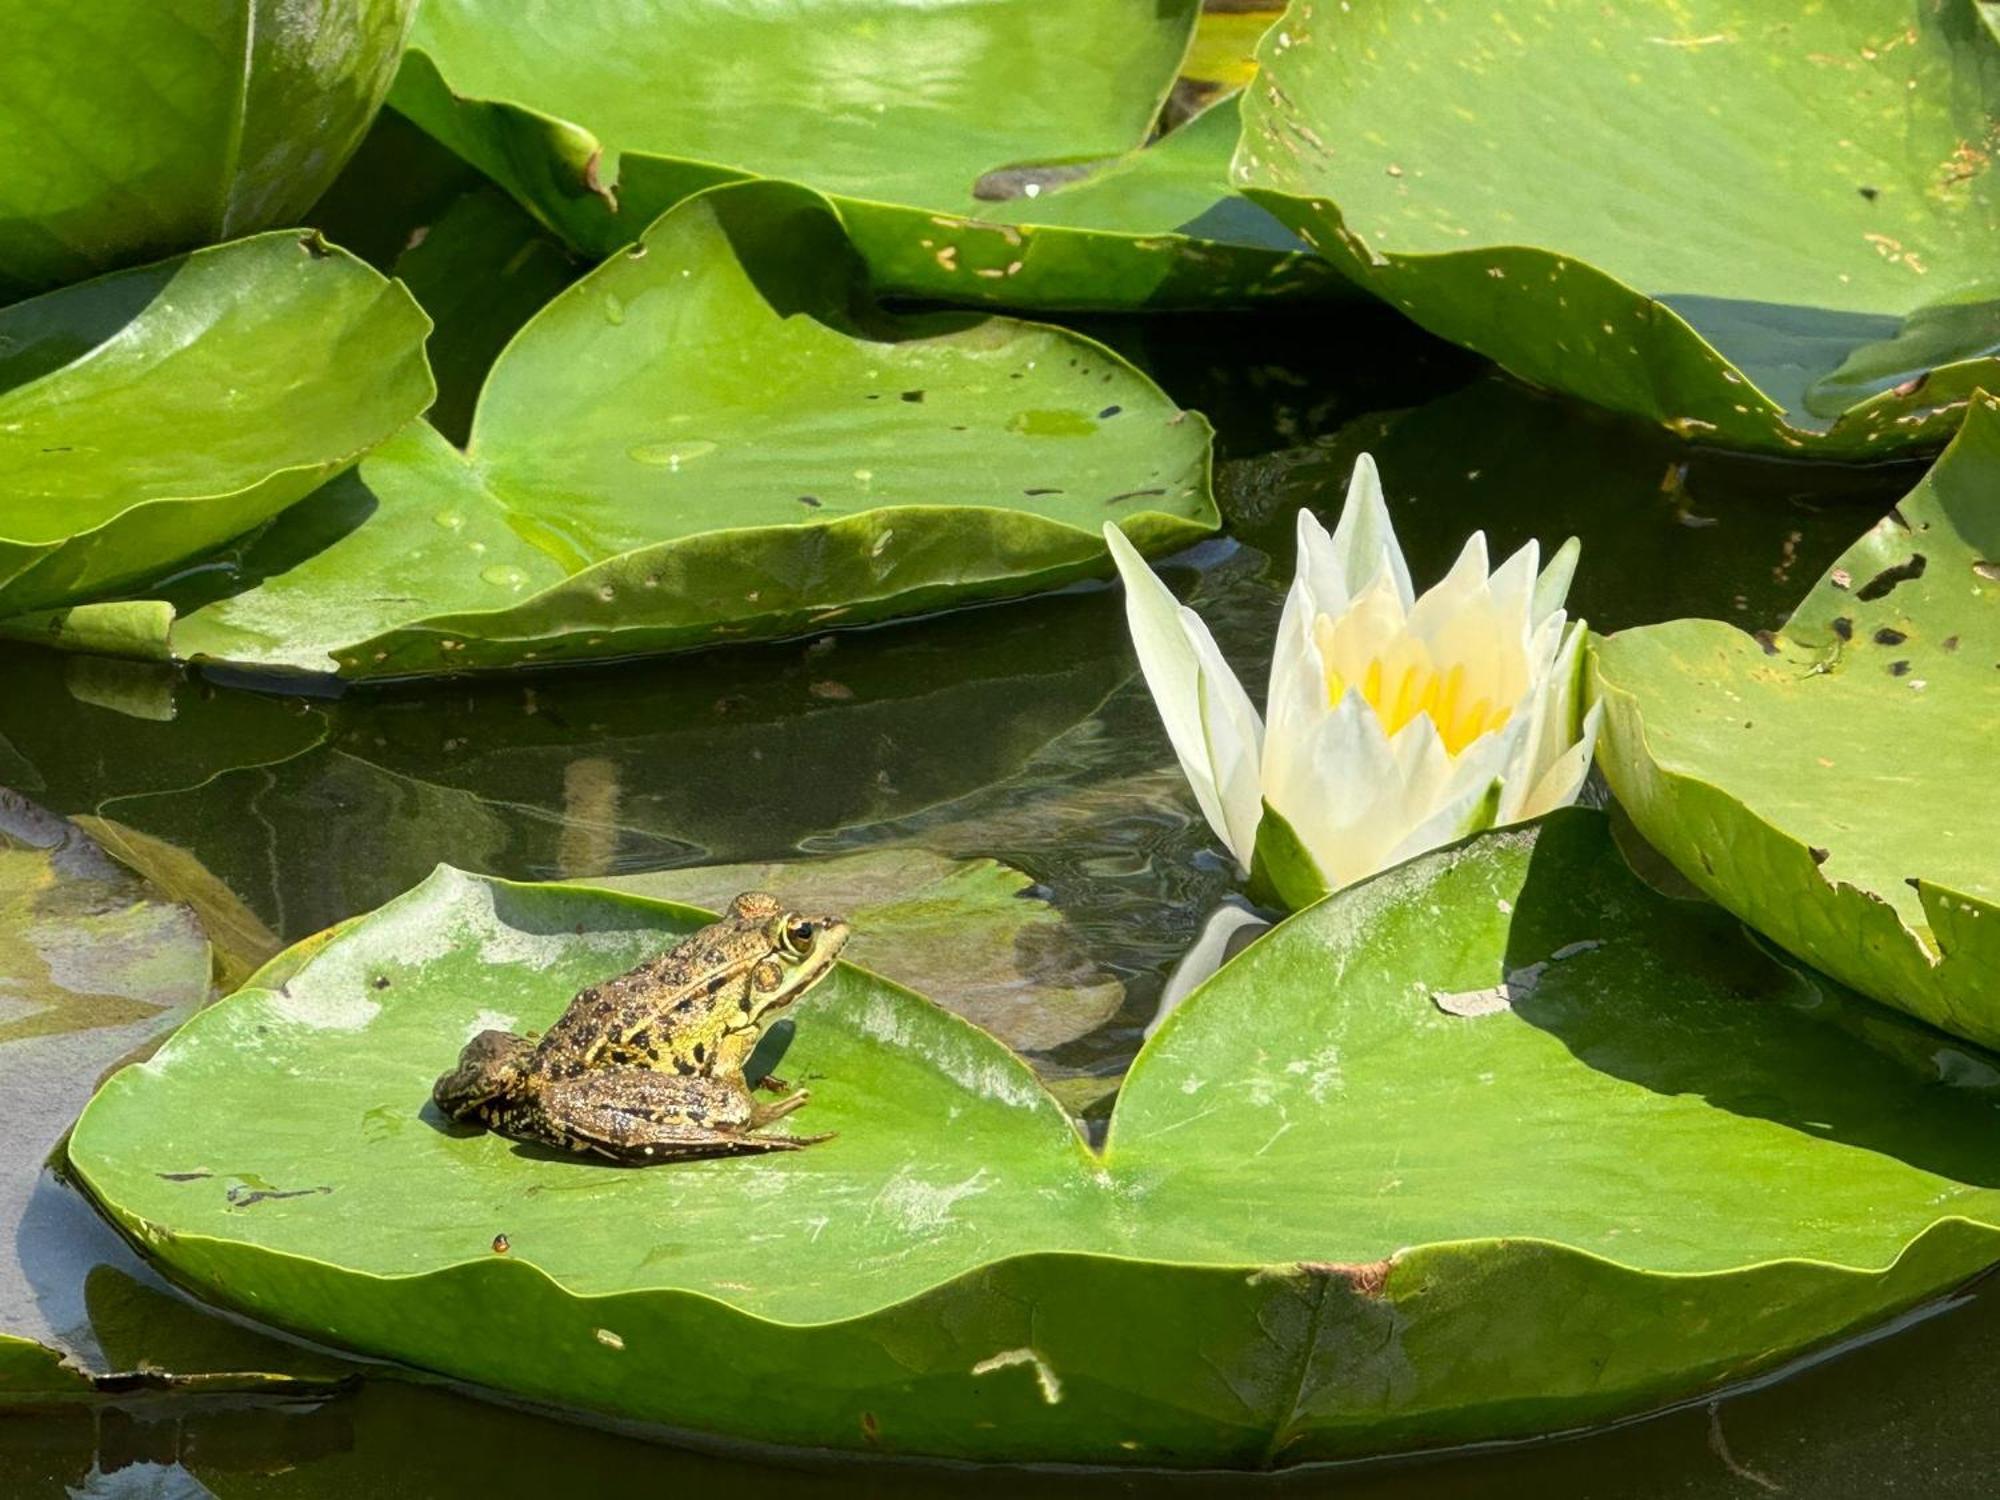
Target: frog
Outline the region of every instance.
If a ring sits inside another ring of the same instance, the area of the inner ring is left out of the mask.
[[[828,1137],[763,1134],[764,1128],[807,1104],[810,1094],[767,1077],[757,1083],[785,1095],[772,1102],[758,1101],[743,1068],[769,1022],[830,972],[850,933],[843,918],[803,916],[764,891],[736,896],[722,918],[613,979],[587,986],[571,999],[560,1018],[539,1037],[489,1028],[467,1041],[454,1068],[436,1080],[432,1100],[451,1119],[478,1123],[510,1137],[628,1164],[801,1149]]]

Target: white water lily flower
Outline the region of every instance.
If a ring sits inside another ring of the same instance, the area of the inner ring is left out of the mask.
[[[1274,645],[1265,724],[1196,613],[1180,605],[1115,526],[1104,530],[1126,588],[1127,617],[1144,675],[1201,810],[1246,875],[1254,869],[1292,906],[1484,828],[1523,821],[1575,801],[1588,774],[1601,708],[1579,719],[1581,653],[1586,631],[1561,608],[1579,551],[1573,539],[1538,573],[1539,548],[1531,541],[1489,574],[1485,535],[1475,532],[1447,576],[1418,599],[1388,514],[1375,464],[1364,454],[1356,464],[1340,520],[1330,537],[1309,511],[1298,515],[1298,565]]]

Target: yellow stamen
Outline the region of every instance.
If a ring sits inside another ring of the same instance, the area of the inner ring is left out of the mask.
[[[1443,672],[1433,665],[1423,645],[1406,635],[1391,643],[1388,652],[1371,657],[1354,686],[1381,722],[1385,733],[1393,736],[1420,714],[1431,717],[1445,751],[1455,757],[1483,735],[1500,729],[1507,721],[1512,710],[1495,706],[1489,694],[1467,703],[1462,702],[1468,686],[1465,666],[1458,662]],[[1338,704],[1351,684],[1332,664],[1337,622],[1324,614],[1314,621],[1314,637],[1322,652],[1329,704]]]

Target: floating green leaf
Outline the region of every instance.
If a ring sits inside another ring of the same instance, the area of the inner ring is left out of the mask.
[[[2000,1254],[2000,1072],[1988,1058],[1776,961],[1714,907],[1659,898],[1626,871],[1597,814],[1570,812],[1434,854],[1338,894],[1266,935],[1177,1011],[1134,1064],[1102,1157],[1092,1156],[1019,1060],[962,1022],[866,972],[845,968],[799,1003],[783,1070],[814,1093],[801,1125],[836,1137],[797,1154],[633,1171],[581,1163],[445,1124],[426,1104],[430,1079],[479,1027],[546,1025],[575,989],[658,947],[692,915],[601,890],[506,885],[445,871],[286,967],[283,990],[248,989],[198,1015],[154,1060],[113,1078],[78,1123],[71,1158],[95,1196],[183,1280],[260,1318],[530,1398],[758,1441],[961,1457],[1256,1466],[1569,1427],[1693,1394],[1842,1336],[1968,1276]]]
[[[1975,386],[2000,377],[2000,283],[1992,271],[2000,208],[1990,171],[1992,110],[2000,92],[2000,48],[1969,0],[1885,0],[1760,11],[1722,0],[1655,0],[1617,5],[1561,0],[1520,12],[1435,0],[1352,6],[1296,0],[1262,42],[1233,179],[1356,279],[1433,331],[1489,355],[1520,376],[1727,446],[1866,455],[1945,439]]]
[[[1088,962],[1074,933],[1045,901],[1033,896],[1030,877],[990,859],[959,861],[918,849],[888,847],[828,859],[710,866],[588,879],[588,884],[720,911],[739,890],[772,889],[797,908],[845,915],[855,931],[846,958],[933,998],[1018,1052],[1043,1052],[1070,1042],[1108,1022],[1123,1001],[1122,986]]]
[[[1595,651],[1595,688],[1607,708],[1598,761],[1636,826],[1689,880],[1773,939],[1856,988],[1984,1045],[2000,1043],[2000,863],[1986,834],[2000,823],[2000,788],[1991,772],[2000,716],[2000,408],[1976,400],[1957,439],[1923,481],[1818,582],[1780,633],[1753,638],[1717,622],[1685,620],[1611,636]]]
[[[76,1399],[91,1394],[93,1387],[88,1377],[64,1362],[60,1353],[35,1342],[0,1333],[0,1402]]]
[[[280,231],[108,276],[0,310],[0,613],[9,615],[103,594],[216,546],[265,520],[311,491],[423,410],[434,392],[422,352],[426,321],[403,288],[309,235]],[[143,606],[120,615],[136,633],[126,647],[147,650],[161,612]]]
[[[417,423],[372,455],[357,472],[288,512],[243,555],[240,591],[178,617],[163,648],[179,659],[351,677],[411,676],[635,654],[796,633],[1049,588],[1109,568],[1098,526],[1114,518],[1149,552],[1183,546],[1217,524],[1207,480],[1208,429],[1115,355],[1075,333],[997,318],[937,314],[892,320],[853,301],[861,272],[826,201],[799,188],[761,183],[718,189],[669,213],[639,241],[549,304],[506,349],[486,382],[465,453]],[[48,638],[91,648],[130,617],[115,605],[49,622]]]
[[[31,0],[0,0],[0,162],[0,297],[86,277],[122,265],[246,234],[298,217],[330,182],[361,138],[391,84],[415,0],[320,0],[307,15],[270,0],[221,0],[165,6],[156,0],[91,0],[88,11]]]
[[[501,0],[434,0],[420,12],[395,104],[500,183],[578,248],[603,256],[630,242],[648,220],[699,189],[752,176],[803,183],[834,197],[881,290],[1028,307],[1100,307],[1219,302],[1341,285],[1261,210],[1236,198],[1227,185],[1226,158],[1234,125],[1220,118],[1181,141],[1141,150],[1189,44],[1197,0],[1112,0],[1053,8],[1036,0],[888,3],[883,0],[788,0],[775,6],[730,0],[641,0],[621,8],[549,7],[527,13]],[[1045,216],[1033,193],[1112,162],[1119,182],[1079,193]]]
[[[0,1098],[7,1102],[0,1118],[0,1239],[17,1246],[44,1161],[105,1073],[191,1014],[210,992],[210,946],[190,909],[161,895],[115,862],[77,828],[10,791],[0,789]],[[0,1264],[0,1329],[56,1344],[71,1330],[49,1326],[42,1293],[10,1256]],[[0,1398],[21,1394],[36,1363],[33,1344],[15,1352],[0,1338]]]

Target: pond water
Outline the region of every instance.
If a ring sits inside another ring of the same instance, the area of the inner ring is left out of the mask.
[[[1085,1121],[1099,1123],[1158,1003],[1164,976],[1233,879],[1181,781],[1129,654],[1118,595],[1097,585],[1034,601],[847,635],[605,669],[301,699],[145,667],[10,649],[0,657],[0,782],[60,815],[88,815],[191,854],[271,940],[292,941],[391,898],[439,863],[539,880],[904,847],[1015,865],[1067,923],[1061,953],[1021,968],[1004,1000],[1031,1022],[1053,972],[1122,983],[1123,1003],[1087,1032],[1056,1025],[1034,1063]],[[1693,613],[1765,628],[1913,481],[1918,469],[1817,467],[1708,454],[1512,385],[1388,316],[1337,319],[1192,317],[1088,323],[1218,426],[1217,489],[1233,534],[1175,559],[1164,571],[1209,620],[1245,679],[1255,683],[1290,566],[1291,519],[1300,505],[1332,518],[1354,454],[1376,454],[1419,582],[1438,576],[1468,530],[1482,525],[1501,554],[1527,538],[1584,540],[1571,608],[1603,631]],[[433,1496],[632,1492],[775,1484],[810,1495],[1013,1493],[1022,1474],[705,1454],[532,1416],[443,1388],[381,1378],[217,1320],[163,1285],[52,1171],[32,1183],[16,1161],[17,1254],[0,1279],[0,1326],[68,1348],[101,1367],[269,1371],[293,1382],[269,1391],[136,1392],[127,1407],[0,1419],[0,1490],[7,1494]],[[1542,1444],[1284,1477],[1278,1487],[1366,1496],[1971,1494],[2000,1458],[2000,1297],[1972,1290],[1887,1336],[1761,1387],[1613,1430]],[[1244,1480],[1039,1474],[1037,1489],[1105,1494],[1242,1489]]]

